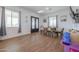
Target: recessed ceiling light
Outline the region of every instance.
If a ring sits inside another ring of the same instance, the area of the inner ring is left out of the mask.
[[[53,9],[51,8],[47,8],[49,7],[45,8],[46,10],[51,11]]]
[[[47,8],[44,9],[49,10],[48,6]]]
[[[43,13],[44,11],[43,10],[39,10],[39,11],[36,12],[38,13]]]

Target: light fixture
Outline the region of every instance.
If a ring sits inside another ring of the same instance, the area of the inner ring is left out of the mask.
[[[44,11],[43,10],[39,10],[39,11],[36,12],[38,13],[43,13]]]
[[[51,11],[53,9],[51,8],[46,7],[45,9],[37,11],[37,13],[41,13]]]
[[[47,8],[49,7],[45,8],[45,10],[50,11],[52,11],[52,8]]]
[[[49,10],[48,6],[47,8],[44,9]]]

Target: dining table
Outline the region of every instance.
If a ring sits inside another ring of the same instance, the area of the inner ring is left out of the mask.
[[[48,35],[51,35],[51,38],[55,33],[57,36],[57,38],[60,34],[61,36],[61,31],[59,30],[47,30]]]

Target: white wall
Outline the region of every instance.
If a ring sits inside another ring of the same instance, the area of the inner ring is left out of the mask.
[[[48,16],[57,16],[58,26],[60,28],[65,28],[65,31],[69,31],[67,30],[75,28],[74,27],[74,23],[75,23],[73,19],[71,17],[69,13],[70,13],[70,12],[69,8],[65,8],[67,9],[63,9],[53,13],[48,14],[43,17],[43,19],[46,19],[47,21],[47,25],[48,23]],[[67,16],[67,21],[65,22],[61,22],[61,16],[62,16],[65,15]],[[79,26],[79,24],[76,25]],[[78,29],[78,28],[77,27],[77,29]]]
[[[13,7],[4,7],[10,9],[17,11],[21,11],[21,20],[22,32],[20,33],[15,32],[18,30],[15,28],[11,29],[13,28],[8,28],[7,31],[7,35],[1,38],[4,39],[9,38],[21,35],[28,34],[31,32],[31,20],[30,16],[40,17],[39,16],[39,15],[28,10],[24,9],[20,7],[15,7],[11,6]]]

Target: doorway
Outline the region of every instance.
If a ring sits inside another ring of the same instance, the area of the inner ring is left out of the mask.
[[[39,30],[39,18],[37,17],[31,16],[31,33],[36,32],[40,31]]]

